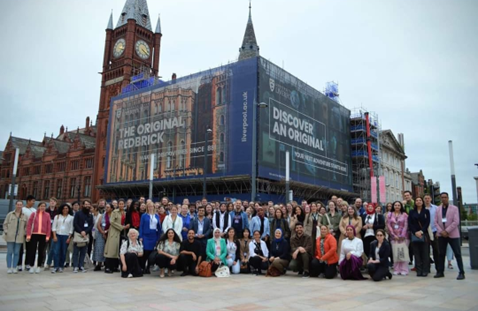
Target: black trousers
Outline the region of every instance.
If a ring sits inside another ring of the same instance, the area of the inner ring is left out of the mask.
[[[196,276],[196,271],[197,261],[198,260],[194,261],[191,255],[181,254],[180,253],[178,260],[178,270],[182,270],[184,273]]]
[[[370,276],[371,276],[374,281],[380,281],[384,279],[389,273],[389,268],[390,267],[381,265],[382,264],[369,263],[367,266],[368,271]]]
[[[417,274],[418,275],[425,273],[430,273],[430,255],[429,246],[428,242],[413,242],[411,243],[415,259],[415,266]]]
[[[35,263],[35,257],[37,249],[38,251],[38,256],[37,260],[38,266],[39,268],[44,260],[46,243],[46,236],[44,235],[36,234],[32,234],[29,245],[29,249],[27,251],[27,264],[33,267]]]
[[[105,269],[109,269],[111,271],[116,271],[114,270],[118,269],[119,263],[119,259],[115,258],[105,258]]]
[[[337,274],[337,263],[331,264],[330,265],[325,263],[326,262],[321,262],[316,258],[314,258],[311,263],[310,270],[310,274],[312,277],[316,277],[320,275],[322,273],[324,274],[326,279],[330,279],[334,278]]]
[[[376,239],[374,235],[370,236],[368,236],[364,238],[363,239],[363,243],[364,253],[368,259],[370,252],[370,246],[371,242],[375,241]]]
[[[267,262],[263,262],[261,258],[257,256],[253,256],[255,257],[250,257],[249,262],[249,264],[251,267],[259,272],[261,272],[261,270],[267,270],[268,268],[268,264]]]
[[[23,263],[24,246],[22,245],[20,248],[19,258],[18,261],[17,265],[21,267],[22,267]],[[26,242],[25,240],[25,265],[28,265],[28,251],[30,242]]]
[[[171,270],[175,270],[177,265],[177,263],[176,263],[173,265],[171,265],[171,258],[161,254],[158,254],[158,256],[156,256],[156,264],[162,269],[167,268]]]
[[[132,274],[134,278],[135,277],[139,277],[143,276],[142,271],[140,265],[140,259],[136,254],[132,253],[127,253],[123,256],[125,256],[125,261],[127,269],[127,271],[121,271],[121,275],[124,279],[125,278],[130,274]]]
[[[437,269],[437,273],[444,273],[446,254],[447,245],[450,244],[457,262],[459,268],[459,272],[464,274],[464,270],[462,258],[461,254],[460,239],[458,238],[450,238],[438,237],[439,253],[439,260],[435,262]]]
[[[143,256],[140,263],[143,270],[144,271],[149,271],[149,268],[151,265],[149,261],[149,257],[151,253],[155,251],[156,250],[144,250],[143,252]],[[148,262],[147,266],[146,263],[146,262]],[[153,265],[155,264],[153,263],[152,263]]]
[[[433,233],[434,237],[434,239],[432,242],[430,239],[429,244],[431,245],[432,249],[433,259],[435,263],[435,268],[437,268],[437,262],[439,259],[439,250],[438,239],[436,236],[436,232]]]

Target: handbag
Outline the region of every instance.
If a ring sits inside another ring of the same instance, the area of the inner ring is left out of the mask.
[[[425,241],[425,234],[423,234],[421,238],[418,238],[415,234],[411,234],[411,239],[412,243],[415,242],[420,243],[424,243]]]
[[[221,278],[228,277],[230,276],[230,272],[229,267],[226,266],[221,264],[221,265],[215,272],[216,277]]]
[[[408,262],[409,260],[409,254],[408,247],[405,242],[401,242],[399,243],[392,243],[392,250],[394,262]]]
[[[267,270],[266,276],[275,277],[281,276],[282,272],[278,270],[278,269],[271,265],[270,265],[268,269]]]
[[[202,277],[211,277],[212,275],[212,270],[211,272],[212,264],[211,262],[203,261],[202,261],[199,266],[198,269],[198,275]]]
[[[78,232],[74,232],[73,243],[75,243],[77,247],[82,248],[80,247],[84,247],[88,244],[89,240],[89,236],[87,234],[86,237],[84,237],[79,233]]]

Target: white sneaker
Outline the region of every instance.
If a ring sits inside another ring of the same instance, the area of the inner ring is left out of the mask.
[[[14,273],[12,274],[17,274],[18,272],[17,268],[13,268],[12,272]]]
[[[75,267],[73,271],[73,273],[78,273],[78,268]]]
[[[159,271],[159,266],[155,265],[154,264],[152,271],[155,272]]]
[[[61,273],[63,272],[63,268],[59,268],[58,272]]]
[[[28,272],[31,268],[31,266],[30,265],[26,265],[26,267],[25,267]]]
[[[29,267],[31,268],[27,271],[31,274],[34,274],[35,273],[35,269],[33,267]]]
[[[50,270],[50,266],[49,265],[45,265],[44,270],[45,271],[46,271]]]
[[[82,273],[86,273],[88,271],[82,267],[78,270],[82,272]]]
[[[40,274],[41,270],[41,269],[42,268],[38,267],[35,272],[36,274]]]
[[[133,278],[133,275],[132,274],[128,274],[127,278],[128,277],[129,278]]]
[[[12,274],[12,269],[9,268],[7,271],[7,274]]]

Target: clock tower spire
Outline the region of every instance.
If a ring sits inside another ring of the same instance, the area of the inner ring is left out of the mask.
[[[132,76],[138,74],[140,70],[149,69],[152,75],[159,76],[159,53],[162,34],[153,32],[148,7],[146,0],[127,0],[115,26],[113,29],[113,18],[111,13],[107,28],[103,61],[103,65],[99,106],[96,124],[97,128],[94,175],[94,186],[91,197],[95,201],[101,197],[97,187],[103,184],[105,166],[107,132],[111,98],[120,94],[122,89],[130,83]]]

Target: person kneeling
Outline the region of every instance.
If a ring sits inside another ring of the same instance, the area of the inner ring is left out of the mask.
[[[368,271],[370,275],[374,281],[380,281],[387,277],[392,280],[392,275],[389,271],[390,245],[386,239],[385,241],[385,233],[383,229],[378,229],[376,233],[376,239],[378,240],[371,242],[370,247],[369,260],[367,265]]]
[[[259,230],[255,230],[253,234],[254,240],[249,243],[249,253],[250,255],[249,260],[249,264],[251,268],[252,273],[256,273],[256,276],[262,274],[261,270],[267,270],[267,264],[269,252],[266,243],[261,239],[261,235]]]
[[[349,224],[346,228],[346,233],[347,237],[342,241],[340,257],[339,262],[339,269],[341,277],[344,280],[350,279],[355,280],[364,280],[364,278],[360,271],[360,267],[362,267],[363,241],[356,237],[355,227]]]
[[[283,237],[283,233],[281,228],[277,228],[274,233],[275,239],[272,241],[271,248],[269,255],[270,269],[276,269],[279,275],[285,274],[287,268],[289,264],[290,249],[289,244]],[[273,271],[268,270],[269,274]]]
[[[128,233],[128,239],[123,242],[121,246],[120,252],[120,256],[122,268],[122,272],[121,276],[124,278],[140,277],[143,276],[140,264],[140,260],[139,258],[143,256],[143,247],[141,243],[138,239],[139,232],[134,229],[130,229]]]
[[[321,235],[316,239],[316,246],[315,257],[311,263],[311,276],[315,277],[317,276],[321,277],[323,276],[327,279],[331,279],[335,277],[337,273],[337,264],[338,260],[337,249],[337,242],[333,235],[329,232],[329,228],[325,225],[321,225],[319,230]]]
[[[189,274],[195,276],[198,274],[198,267],[202,260],[201,250],[202,248],[201,242],[195,240],[195,234],[194,230],[190,229],[187,234],[187,239],[183,241],[181,245],[179,259],[178,258],[179,265],[182,269],[183,273],[179,276],[185,276]]]
[[[159,240],[157,249],[159,254],[156,259],[156,263],[160,269],[160,277],[163,278],[164,276],[164,269],[167,268],[168,270],[168,276],[172,276],[172,270],[176,269],[181,243],[180,239],[177,233],[170,227],[163,235]]]

